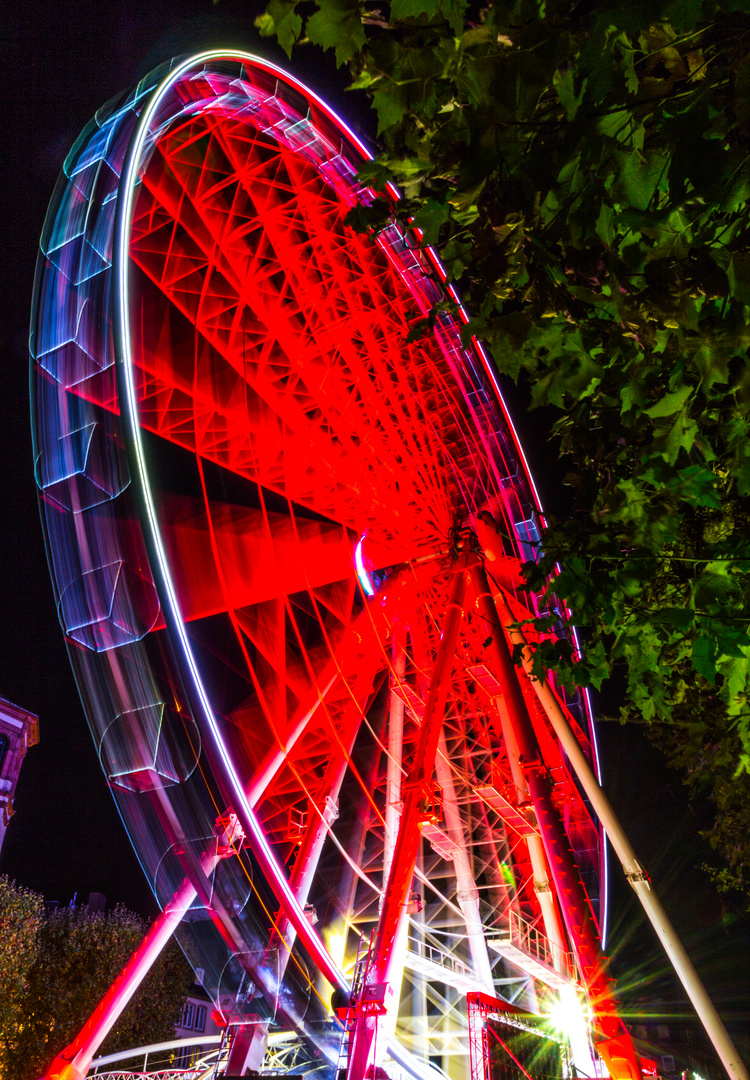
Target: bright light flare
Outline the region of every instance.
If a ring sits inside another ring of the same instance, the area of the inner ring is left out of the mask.
[[[326,943],[329,953],[339,968],[343,970],[344,966],[346,935],[338,930],[333,930],[324,935]]]
[[[573,986],[566,986],[560,989],[557,1000],[553,1000],[547,1010],[548,1021],[553,1028],[567,1039],[570,1045],[573,1063],[579,1076],[592,1077],[596,1074],[589,1034],[589,1026],[583,1004]]]

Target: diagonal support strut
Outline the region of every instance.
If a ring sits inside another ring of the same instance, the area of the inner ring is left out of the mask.
[[[386,1049],[386,1038],[380,1038],[383,1016],[388,1010],[399,949],[398,945],[406,914],[406,903],[412,880],[423,826],[430,819],[434,797],[434,777],[435,762],[443,720],[471,568],[478,559],[473,552],[465,550],[458,557],[454,573],[454,581],[441,641],[437,651],[425,713],[411,770],[404,785],[403,807],[374,947],[374,958],[358,1008],[349,1069],[349,1080],[365,1080],[372,1068],[380,1064]]]

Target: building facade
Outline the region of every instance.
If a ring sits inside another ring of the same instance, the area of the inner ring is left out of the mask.
[[[179,1022],[176,1026],[175,1035],[176,1039],[189,1039],[193,1036],[221,1035],[222,1029],[213,1018],[214,1004],[201,985],[195,983],[185,1001]],[[205,1044],[198,1042],[194,1045],[187,1044],[178,1051],[173,1063],[175,1067],[190,1068],[209,1048]]]
[[[38,717],[5,699],[0,696],[0,850],[13,810],[13,800],[22,763],[27,750],[38,742]]]

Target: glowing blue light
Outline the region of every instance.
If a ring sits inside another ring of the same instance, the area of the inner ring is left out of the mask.
[[[375,589],[363,562],[362,547],[364,536],[359,541],[355,550],[355,565],[360,585],[367,596],[371,596],[375,595]]]

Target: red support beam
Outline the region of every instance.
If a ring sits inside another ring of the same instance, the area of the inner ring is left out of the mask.
[[[164,908],[73,1042],[58,1054],[45,1075],[44,1080],[81,1080],[87,1073],[94,1055],[129,1002],[197,895],[198,890],[194,882],[186,878],[171,900]],[[205,853],[202,862],[202,871],[206,878],[210,877],[220,860],[234,853],[235,845],[242,843],[242,836],[238,829],[236,817],[231,814],[217,820],[216,847]]]
[[[399,931],[412,882],[423,824],[434,819],[437,794],[433,778],[435,761],[451,678],[470,570],[477,557],[472,551],[464,551],[459,555],[454,572],[454,582],[442,636],[435,661],[425,713],[411,769],[403,787],[403,807],[374,947],[374,957],[359,1004],[349,1068],[349,1080],[365,1080],[384,1053],[385,1038],[378,1039],[380,1018],[388,1010],[394,974],[391,968],[396,957]]]
[[[552,799],[552,788],[533,728],[520,682],[495,606],[484,568],[477,564],[472,571],[476,609],[486,622],[489,631],[487,660],[501,687],[518,747],[521,764],[527,783],[569,938],[579,963],[591,1007],[598,1027],[597,1048],[609,1070],[612,1080],[641,1080],[641,1073],[630,1036],[619,1015],[605,958],[601,950],[599,935],[559,812]]]
[[[470,1080],[491,1080],[491,1061],[489,1031],[486,1021],[491,1017],[515,1016],[532,1018],[532,1014],[511,1004],[480,991],[472,991],[467,994],[467,1006],[469,1037]],[[513,1060],[528,1078],[528,1074],[514,1057]],[[510,1053],[506,1045],[498,1038],[506,1051]]]
[[[342,720],[340,732],[340,746],[332,745],[329,764],[315,799],[308,799],[308,817],[303,838],[290,877],[290,884],[301,906],[306,904],[328,829],[338,815],[338,796],[348,767],[355,738],[361,722],[363,708],[358,701],[351,701]],[[296,934],[287,914],[281,911],[268,946],[269,953],[283,941],[285,949],[290,949]]]

